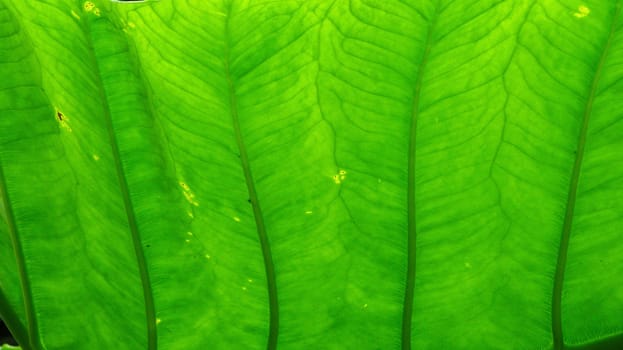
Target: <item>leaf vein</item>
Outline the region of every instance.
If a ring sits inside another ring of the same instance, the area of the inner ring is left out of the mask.
[[[582,125],[579,134],[576,155],[573,167],[570,181],[565,214],[561,236],[552,296],[552,327],[554,347],[555,350],[562,350],[564,347],[564,342],[562,326],[562,293],[568,250],[573,220],[578,187],[590,117],[592,113],[593,103],[595,98],[603,68],[616,32],[618,18],[621,12],[622,2],[618,1],[616,5],[616,11],[613,17],[611,27],[603,50],[596,69],[587,100],[582,119]]]

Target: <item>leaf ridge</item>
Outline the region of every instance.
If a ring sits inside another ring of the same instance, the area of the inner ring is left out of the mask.
[[[567,199],[567,203],[562,231],[556,268],[553,293],[552,298],[552,327],[554,347],[555,350],[560,350],[564,349],[564,343],[562,325],[562,311],[561,304],[563,284],[569,244],[579,180],[582,164],[589,122],[592,111],[593,104],[596,94],[604,64],[608,55],[609,51],[616,29],[616,23],[621,11],[622,4],[619,0],[616,5],[616,11],[614,15],[608,37],[597,66],[583,114],[582,123],[578,138],[575,161],[573,166]]]
[[[425,50],[418,71],[414,88],[412,107],[412,114],[409,138],[408,163],[408,170],[407,174],[408,178],[407,194],[408,220],[407,265],[406,284],[403,304],[402,327],[402,349],[407,350],[411,349],[411,331],[416,268],[416,240],[417,236],[415,215],[416,211],[415,191],[416,191],[415,177],[416,163],[416,150],[417,128],[419,113],[420,96],[422,80],[432,45],[432,33],[435,26],[435,20],[433,20],[429,27],[425,45]]]
[[[267,343],[267,349],[272,350],[276,349],[279,329],[279,310],[275,272],[271,249],[260,204],[258,198],[246,148],[240,126],[237,103],[236,92],[230,69],[230,63],[229,20],[231,12],[231,2],[226,16],[225,25],[225,40],[224,55],[225,53],[224,66],[228,88],[230,112],[240,159],[251,204],[264,261],[268,292],[269,304],[269,331]]]

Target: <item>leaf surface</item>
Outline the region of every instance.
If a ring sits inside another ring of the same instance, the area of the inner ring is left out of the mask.
[[[623,345],[623,240],[623,122],[623,2],[618,0],[577,3],[545,1],[179,1],[126,2],[88,1],[0,0],[0,195],[0,313],[24,349],[400,349],[545,349],[617,347]]]

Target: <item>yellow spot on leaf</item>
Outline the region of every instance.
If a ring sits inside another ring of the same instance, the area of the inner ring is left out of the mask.
[[[61,126],[69,132],[72,132],[72,130],[70,126],[66,123],[61,123]]]
[[[341,182],[339,175],[333,175],[333,180],[335,184],[340,184]]]
[[[580,5],[578,8],[577,13],[576,11],[573,15],[578,18],[582,18],[588,16],[589,12],[590,14],[590,9],[586,6],[584,5]]]
[[[199,206],[199,203],[194,199],[195,197],[194,193],[191,190],[189,186],[185,182],[181,181],[179,183],[183,190],[183,194],[189,203],[195,206]]]
[[[187,231],[187,235],[189,236],[193,236],[193,233],[189,231],[188,233]]]
[[[248,290],[247,289],[247,287],[243,286],[242,289],[244,291]]]
[[[362,306],[364,309],[368,307],[368,304],[367,303]]]
[[[313,212],[310,210],[306,211],[305,212],[306,215],[311,215]]]
[[[192,202],[193,197],[194,199],[194,194],[184,191],[183,193],[186,198],[189,202]]]
[[[194,216],[193,212],[189,211],[188,210],[187,214],[190,218],[194,218]]]
[[[61,110],[56,109],[56,113],[55,113],[57,121],[63,129],[64,128],[66,131],[71,132],[72,132],[72,130],[68,123],[69,122],[69,118],[60,111]]]
[[[234,221],[238,222],[242,221],[241,220],[239,217],[235,216],[233,218]]]
[[[336,175],[333,175],[333,179],[336,184],[341,184],[346,178],[346,174],[347,174],[346,170],[342,169],[340,169]]]
[[[136,27],[135,23],[131,22],[128,22],[128,26],[131,28],[135,28]]]
[[[80,16],[73,10],[71,12],[72,16],[79,20],[80,20]]]
[[[157,325],[161,323],[161,319],[160,318],[156,318],[156,323]]]
[[[250,283],[251,283],[254,281],[251,279],[246,280]]]
[[[84,10],[88,12],[92,11],[94,9],[95,5],[94,3],[90,1],[86,1],[83,5]]]
[[[190,239],[186,239],[185,241],[186,243],[190,243]]]
[[[95,8],[93,11],[93,12],[96,16],[100,16],[101,13],[100,12],[99,8]]]
[[[93,154],[92,157],[95,161],[99,161],[100,159],[99,155],[95,154]]]
[[[211,257],[208,253],[207,255],[206,253],[205,258],[209,260],[210,258],[211,260]]]

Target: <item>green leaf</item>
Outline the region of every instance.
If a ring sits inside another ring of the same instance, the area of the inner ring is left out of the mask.
[[[0,350],[19,350],[22,348],[13,346],[5,344],[4,345],[0,345]]]
[[[394,1],[368,0],[148,1],[0,0],[0,313],[23,349],[504,349],[623,348],[623,111],[623,0],[572,2],[536,1]]]

